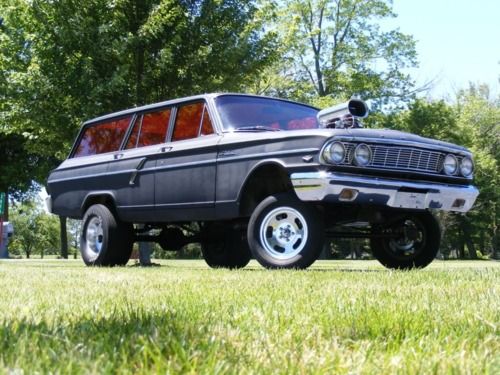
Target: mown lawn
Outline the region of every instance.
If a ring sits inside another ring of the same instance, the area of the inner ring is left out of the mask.
[[[423,374],[434,373],[469,374],[500,374],[500,262],[435,262],[426,270],[406,272],[387,271],[373,261],[320,261],[307,271],[267,271],[253,263],[241,271],[211,270],[201,261],[164,261],[159,268],[85,268],[80,261],[0,261],[0,373],[24,374],[39,373],[226,373],[235,374],[256,373]]]

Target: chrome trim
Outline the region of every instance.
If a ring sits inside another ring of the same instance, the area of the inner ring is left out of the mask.
[[[327,142],[323,148],[321,150],[320,159],[326,164],[342,165],[345,161],[347,155],[347,151],[345,146],[344,143],[335,141],[336,142]],[[342,146],[343,150],[343,160],[339,162],[334,161],[332,157],[332,160],[327,160],[326,156],[325,158],[325,153],[327,149],[328,146],[329,148],[329,153],[331,156],[332,152],[332,147],[336,144],[338,144]]]
[[[464,157],[460,162],[459,168],[460,172],[461,175],[466,178],[470,178],[473,175],[475,167],[474,163],[472,159],[473,158],[468,157]],[[463,163],[466,159],[470,160],[471,164],[471,172],[468,174],[464,174],[462,168]]]
[[[345,187],[357,190],[360,194],[350,203],[368,204],[372,203],[379,204],[389,207],[408,209],[436,209],[446,211],[466,212],[471,209],[479,193],[478,189],[471,185],[451,185],[436,183],[413,182],[378,178],[372,178],[355,175],[321,171],[319,172],[293,173],[291,177],[292,184],[297,195],[302,201],[337,201],[340,194]],[[455,207],[456,200],[463,200],[463,206]],[[381,198],[385,199],[384,203],[379,203]]]
[[[372,170],[413,173],[424,175],[455,177],[460,177],[457,169],[454,174],[450,175],[445,174],[443,170],[443,161],[447,155],[453,155],[457,160],[459,165],[464,158],[473,158],[469,156],[463,156],[458,153],[445,153],[424,147],[418,143],[418,147],[413,147],[397,144],[399,143],[390,144],[383,142],[362,143],[345,141],[339,142],[336,137],[325,143],[321,149],[320,156],[325,152],[326,148],[333,144],[338,143],[343,144],[346,151],[344,160],[340,163],[335,164],[327,160],[323,157],[319,160],[326,165],[336,165],[345,168],[365,168]],[[356,165],[354,156],[356,148],[361,145],[365,145],[369,147],[372,156],[370,162],[366,165]],[[473,174],[462,177],[472,181]]]
[[[398,139],[388,138],[355,137],[353,136],[336,136],[329,141],[355,142],[359,143],[386,144],[400,146],[406,146],[429,149],[434,151],[437,150],[448,153],[455,153],[460,155],[472,157],[472,153],[464,148],[458,146],[455,148],[452,146],[445,146],[437,144],[412,141]]]
[[[459,170],[459,169],[461,162],[460,160],[460,163],[458,159],[455,155],[451,154],[447,154],[444,159],[442,169],[446,176],[455,176]],[[449,156],[455,160],[455,168],[452,173],[448,173],[446,170],[445,166],[446,160]]]
[[[374,151],[373,153],[372,147],[364,143],[360,143],[355,146],[354,151],[353,157],[354,157],[355,164],[360,167],[366,167],[370,166],[371,163],[373,163]],[[369,153],[369,157],[367,163],[365,164],[361,164],[358,159],[357,154],[357,150],[361,149],[361,147],[365,147],[367,148]]]

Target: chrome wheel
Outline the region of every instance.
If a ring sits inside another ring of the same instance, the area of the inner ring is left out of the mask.
[[[86,238],[86,246],[88,250],[97,255],[101,252],[103,246],[104,234],[103,228],[102,221],[100,217],[94,216],[89,221],[86,230],[85,234]]]
[[[303,215],[295,209],[290,207],[278,207],[267,214],[263,220],[260,229],[260,240],[263,248],[271,257],[281,260],[287,260],[293,258],[302,251],[308,240],[308,228],[307,223]]]
[[[421,224],[415,220],[405,220],[397,230],[396,230],[400,236],[399,238],[390,240],[388,245],[392,252],[401,257],[414,256],[425,246],[425,234]]]
[[[370,240],[372,253],[376,259],[388,268],[401,269],[423,268],[432,262],[439,249],[441,237],[441,233],[439,224],[435,217],[429,211],[409,213],[405,215],[398,222],[393,222],[390,227],[382,228],[374,226],[375,234],[389,235],[386,237],[375,237]]]

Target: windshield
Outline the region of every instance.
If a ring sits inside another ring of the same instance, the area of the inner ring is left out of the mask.
[[[289,130],[312,129],[319,127],[316,117],[318,110],[312,107],[306,105],[268,98],[231,95],[225,95],[216,98],[216,105],[220,115],[224,129],[227,131],[270,131]]]

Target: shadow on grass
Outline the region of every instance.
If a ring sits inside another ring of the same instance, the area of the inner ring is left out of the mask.
[[[19,367],[28,373],[37,372],[48,373],[81,373],[94,372],[98,369],[97,373],[144,372],[163,372],[169,369],[175,373],[196,372],[210,372],[223,351],[228,364],[232,358],[238,358],[238,350],[226,341],[215,340],[209,329],[218,322],[208,319],[204,320],[200,313],[165,311],[150,312],[145,310],[126,307],[104,317],[96,317],[91,313],[87,313],[74,322],[63,321],[50,323],[46,321],[36,322],[25,319],[18,321],[4,321],[0,327],[0,342],[2,346],[0,353],[0,367],[13,368]]]

